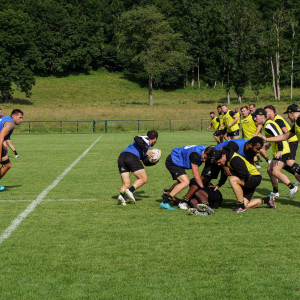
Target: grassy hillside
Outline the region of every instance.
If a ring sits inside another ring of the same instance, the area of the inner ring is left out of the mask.
[[[12,108],[17,107],[25,111],[25,120],[81,120],[104,119],[147,119],[170,118],[209,118],[209,112],[216,109],[216,105],[220,103],[226,103],[226,91],[219,83],[215,89],[207,88],[203,82],[201,88],[193,88],[179,89],[170,91],[158,89],[153,91],[154,107],[148,107],[148,91],[146,86],[142,86],[136,81],[130,80],[121,73],[109,73],[103,70],[86,75],[72,75],[62,78],[50,77],[36,78],[36,84],[33,89],[31,98],[27,99],[17,90],[11,103],[1,105],[5,115],[9,114]],[[257,106],[263,106],[270,102],[277,107],[279,113],[287,107],[287,102],[274,103],[272,88],[268,87],[261,91],[260,100],[256,102]],[[246,104],[255,101],[254,93],[248,88],[242,102]],[[229,108],[240,107],[236,96],[232,90],[232,103]],[[294,99],[300,99],[300,89],[294,89]],[[288,99],[290,90],[282,90],[282,97]]]

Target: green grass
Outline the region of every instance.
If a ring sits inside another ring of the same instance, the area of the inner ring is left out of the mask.
[[[214,145],[211,133],[160,133],[157,145],[162,151],[162,161],[155,166],[147,169],[149,182],[135,193],[137,205],[117,206],[117,199],[121,182],[118,172],[117,159],[119,152],[132,142],[134,134],[104,134],[96,144],[46,196],[44,200],[1,245],[0,299],[201,299],[294,299],[300,297],[299,268],[299,228],[300,194],[292,201],[288,200],[288,189],[283,184],[278,185],[281,196],[276,202],[277,210],[270,210],[263,206],[242,214],[233,214],[228,211],[236,206],[236,201],[228,182],[221,190],[224,197],[223,207],[219,209],[211,216],[190,216],[183,210],[168,211],[159,208],[161,191],[165,187],[169,187],[173,182],[164,164],[164,160],[173,148],[191,144]],[[71,135],[14,135],[13,142],[21,156],[17,159],[11,158],[13,167],[0,182],[7,188],[0,195],[0,200],[16,200],[16,202],[0,202],[0,228],[2,233],[11,223],[30,204],[19,200],[34,200],[97,139],[99,135]],[[254,196],[266,196],[272,188],[266,172],[267,163],[262,162],[263,179]]]
[[[164,119],[209,118],[209,111],[216,111],[217,104],[227,103],[225,87],[218,83],[215,89],[206,87],[205,83],[201,83],[201,89],[191,87],[173,90],[153,89],[154,107],[148,107],[148,91],[147,86],[141,85],[136,81],[132,80],[120,73],[110,73],[103,71],[93,72],[89,75],[79,74],[61,78],[51,77],[36,77],[36,84],[33,88],[31,99],[25,99],[24,95],[17,91],[10,103],[1,105],[5,115],[9,114],[13,108],[17,107],[25,111],[24,120],[34,121],[49,120],[79,120],[136,119]],[[264,106],[269,103],[274,104],[280,114],[285,110],[289,102],[274,102],[273,97],[273,91],[271,86],[261,90],[260,101],[256,102],[258,106]],[[248,104],[255,101],[254,93],[247,87],[242,103]],[[233,109],[241,105],[232,89],[231,94],[232,103],[228,108]],[[282,89],[282,99],[289,99],[290,89]],[[294,89],[294,101],[300,101],[300,89]]]

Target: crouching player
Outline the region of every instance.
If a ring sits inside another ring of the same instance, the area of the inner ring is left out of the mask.
[[[134,142],[129,145],[126,149],[122,151],[118,159],[118,163],[119,171],[123,184],[120,190],[120,194],[118,197],[118,203],[126,206],[125,195],[126,193],[132,203],[136,202],[133,192],[137,189],[144,185],[147,181],[147,175],[141,160],[142,160],[146,166],[146,161],[148,160],[148,156],[154,157],[154,152],[149,148],[154,145],[158,138],[158,134],[156,130],[149,130],[146,136],[137,136],[134,138]],[[137,179],[130,188],[130,171]]]
[[[228,147],[224,147],[222,151],[220,150],[214,150],[211,157],[211,161],[218,164],[220,166],[225,166],[229,167],[232,175],[230,176],[229,181],[237,199],[237,208],[231,211],[234,212],[243,212],[247,209],[255,208],[265,203],[271,208],[275,209],[276,208],[274,203],[275,199],[272,195],[264,198],[251,199],[257,186],[261,183],[262,178],[260,173],[255,166],[251,164],[244,158],[238,154]]]
[[[166,160],[166,166],[170,173],[172,177],[176,182],[171,186],[169,190],[164,189],[164,193],[167,197],[167,201],[170,202],[172,201],[177,204],[180,209],[188,210],[188,200],[184,199],[178,204],[175,196],[179,193],[184,189],[189,186],[190,182],[185,170],[188,169],[192,169],[193,175],[197,183],[200,187],[204,187],[203,183],[200,177],[199,171],[199,167],[206,158],[207,156],[206,151],[210,151],[212,147],[208,147],[201,145],[192,145],[179,148],[174,148],[171,153]]]

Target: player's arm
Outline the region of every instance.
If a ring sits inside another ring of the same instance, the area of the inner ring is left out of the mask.
[[[257,123],[254,116],[252,116],[253,120],[254,121],[257,128],[255,134],[252,136],[258,136],[262,129],[263,124],[262,126],[262,124],[257,124]]]
[[[154,154],[152,150],[147,149],[147,145],[148,145],[146,140],[149,140],[150,143],[150,141],[148,137],[139,136],[134,137],[134,139],[136,143],[141,149],[145,154],[151,157],[154,157]]]
[[[212,122],[209,127],[206,129],[209,130],[212,126]]]
[[[0,158],[2,154],[2,149],[4,141],[4,138],[11,132],[12,132],[15,126],[14,122],[9,121],[4,124],[2,129],[0,133]]]
[[[227,126],[228,127],[229,127],[236,123],[237,121],[238,123],[239,118],[237,114],[236,114],[232,111],[229,112],[230,116],[234,119],[231,124],[230,122]]]
[[[194,152],[192,152],[189,157],[189,159],[191,163],[192,172],[195,179],[198,185],[203,188],[204,186],[199,173],[199,169],[198,164],[201,159],[201,157],[198,153]]]

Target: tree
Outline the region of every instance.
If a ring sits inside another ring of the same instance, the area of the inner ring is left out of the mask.
[[[0,100],[3,102],[8,102],[8,100],[12,95],[14,91],[13,82],[19,90],[27,95],[25,96],[30,98],[32,86],[35,82],[33,70],[37,63],[39,54],[34,43],[32,31],[32,24],[28,15],[20,11],[15,11],[11,9],[0,11]]]
[[[152,6],[142,7],[123,13],[121,18],[122,29],[119,36],[120,55],[129,57],[132,63],[136,65],[141,69],[140,73],[144,73],[148,78],[149,101],[149,105],[153,105],[152,89],[154,77],[158,81],[168,72],[174,73],[175,72],[180,73],[181,71],[189,68],[190,59],[187,55],[188,45],[181,39],[181,35],[174,32],[170,25],[156,7]]]

